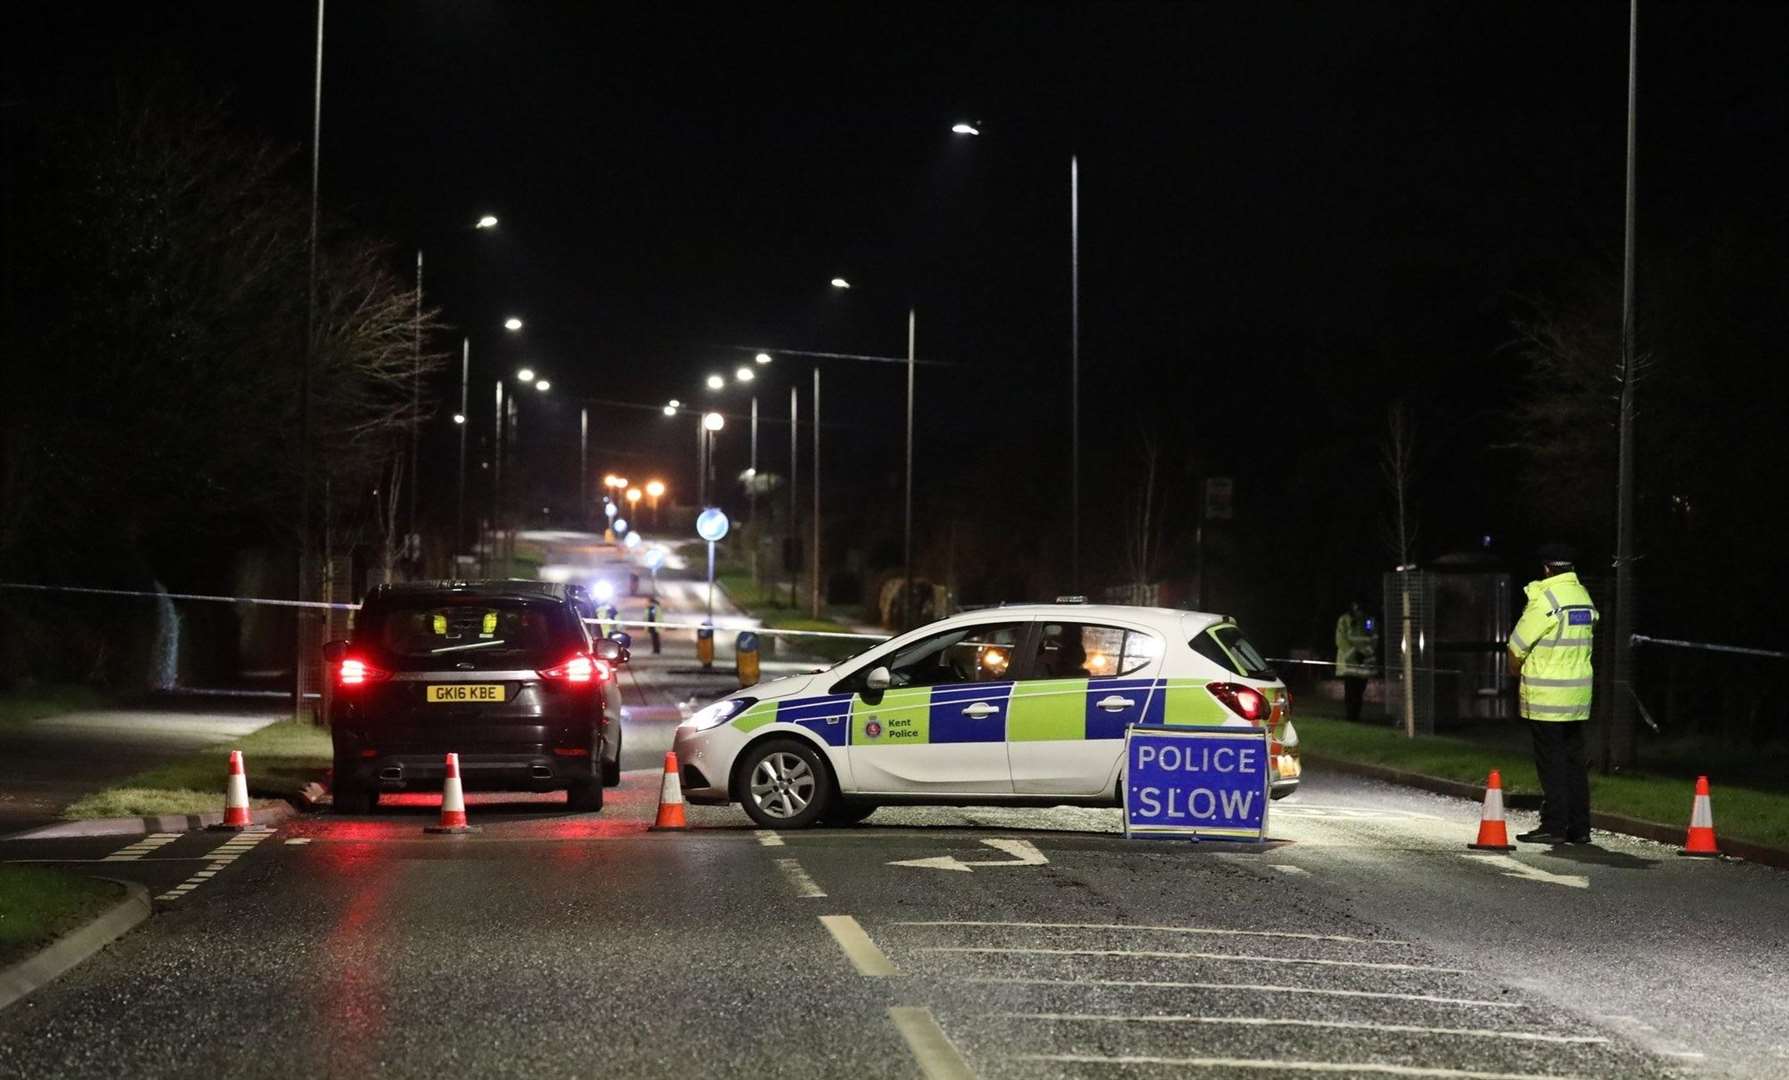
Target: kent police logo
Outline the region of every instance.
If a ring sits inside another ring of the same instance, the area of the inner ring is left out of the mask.
[[[882,732],[882,725],[873,717],[867,722],[864,730],[867,737],[872,738],[878,738]]]

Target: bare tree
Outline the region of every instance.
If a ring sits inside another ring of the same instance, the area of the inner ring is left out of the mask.
[[[1153,581],[1160,554],[1162,528],[1157,496],[1162,450],[1160,437],[1152,431],[1139,433],[1137,485],[1128,498],[1123,554],[1129,578],[1132,602],[1142,603],[1149,584]]]
[[[1414,738],[1416,732],[1414,700],[1413,614],[1409,575],[1414,571],[1413,554],[1417,533],[1411,496],[1411,486],[1416,474],[1416,448],[1415,425],[1404,402],[1400,401],[1388,407],[1385,434],[1381,444],[1380,465],[1392,506],[1392,515],[1385,528],[1387,545],[1396,557],[1400,599],[1400,652],[1403,718],[1406,737]]]

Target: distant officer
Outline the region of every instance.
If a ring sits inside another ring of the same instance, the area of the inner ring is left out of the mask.
[[[649,599],[646,609],[645,620],[652,625],[648,628],[651,640],[652,653],[656,655],[660,654],[661,648],[660,628],[656,625],[660,620],[660,610],[658,598],[655,593]]]
[[[1367,681],[1375,672],[1375,639],[1371,631],[1371,623],[1360,600],[1356,598],[1337,620],[1335,632],[1336,654],[1336,675],[1344,681],[1347,721],[1359,722]]]
[[[1520,842],[1548,844],[1591,843],[1584,723],[1590,716],[1593,688],[1592,651],[1594,628],[1600,615],[1575,573],[1569,548],[1549,544],[1540,550],[1544,578],[1526,585],[1527,604],[1508,641],[1510,673],[1520,676],[1519,714],[1530,723],[1537,772],[1544,792],[1540,827],[1517,837]]]

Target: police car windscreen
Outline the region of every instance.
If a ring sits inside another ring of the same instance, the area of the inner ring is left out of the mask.
[[[405,597],[364,613],[357,635],[398,669],[487,670],[549,667],[564,660],[568,653],[584,646],[582,635],[559,604],[515,599],[463,597]]]

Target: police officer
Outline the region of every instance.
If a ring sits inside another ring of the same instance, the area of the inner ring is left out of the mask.
[[[1370,630],[1371,620],[1366,616],[1363,604],[1356,598],[1337,620],[1335,632],[1336,654],[1335,668],[1337,677],[1344,681],[1347,721],[1359,722],[1368,679],[1374,674],[1375,639]]]
[[[656,625],[660,620],[660,609],[657,595],[653,594],[649,598],[646,610],[645,619],[650,625],[648,629],[650,635],[652,651],[654,655],[660,654],[661,648],[660,628]]]
[[[1537,771],[1544,792],[1540,827],[1517,837],[1520,842],[1546,844],[1590,844],[1589,799],[1584,727],[1590,716],[1593,687],[1592,650],[1594,627],[1600,616],[1574,570],[1570,549],[1549,544],[1541,549],[1543,577],[1525,586],[1527,604],[1508,641],[1510,673],[1520,676],[1519,713],[1530,725]]]

